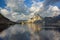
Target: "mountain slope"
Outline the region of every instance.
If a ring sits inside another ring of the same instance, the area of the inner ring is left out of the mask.
[[[6,18],[0,13],[0,32],[7,28],[11,25],[15,24],[15,22],[13,22]]]

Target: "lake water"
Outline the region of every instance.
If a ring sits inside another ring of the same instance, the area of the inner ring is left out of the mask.
[[[23,24],[25,25],[21,24],[23,25],[17,24],[13,25],[12,25],[8,28],[2,32],[0,34],[0,40],[60,40],[60,31],[59,33],[58,28],[54,27],[52,27],[50,26],[51,27],[46,26],[48,27],[43,26],[40,24]]]

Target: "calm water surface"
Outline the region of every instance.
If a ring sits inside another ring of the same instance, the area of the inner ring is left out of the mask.
[[[25,24],[23,25],[17,24],[13,25],[11,25],[8,29],[4,30],[1,34],[0,32],[0,40],[60,40],[60,32],[58,30],[57,31],[55,27],[47,27],[43,26],[40,24]]]

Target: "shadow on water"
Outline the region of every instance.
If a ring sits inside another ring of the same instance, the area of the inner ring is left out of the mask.
[[[0,32],[1,32],[6,29],[9,28],[10,25],[4,24],[0,24]]]
[[[19,24],[14,24],[16,25],[12,25],[8,28],[0,33],[0,38],[4,40],[57,40],[58,39],[59,40],[60,38],[60,32],[57,30],[60,30],[59,28],[50,27],[46,27],[40,24],[21,24],[23,25]]]

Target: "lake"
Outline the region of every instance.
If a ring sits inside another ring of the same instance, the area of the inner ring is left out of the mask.
[[[59,28],[57,28],[53,26],[44,26],[41,24],[14,24],[16,25],[12,25],[8,28],[0,33],[0,40],[60,40],[60,32]]]

